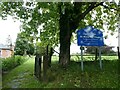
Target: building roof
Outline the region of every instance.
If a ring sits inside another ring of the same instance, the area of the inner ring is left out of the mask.
[[[4,49],[11,50],[11,48],[6,45],[2,44],[0,44],[0,49]]]

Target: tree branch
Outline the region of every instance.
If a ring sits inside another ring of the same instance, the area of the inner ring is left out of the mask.
[[[75,17],[73,21],[70,22],[71,30],[71,32],[74,32],[77,28],[79,24],[79,22],[83,19],[84,19],[85,16],[96,7],[98,7],[98,6],[103,4],[103,2],[98,3],[94,2],[90,3],[90,7],[89,5],[85,12],[81,13],[79,11],[79,14]]]
[[[96,8],[94,7],[98,7],[98,6],[103,4],[103,2],[97,4],[94,2],[92,3],[91,4],[88,8],[87,8],[85,12],[80,15],[81,17],[81,19],[80,20],[84,18],[91,10],[92,12],[92,9]]]

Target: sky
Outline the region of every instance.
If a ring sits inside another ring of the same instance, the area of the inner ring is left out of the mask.
[[[12,44],[16,44],[15,43],[17,37],[17,33],[20,32],[20,25],[21,25],[20,21],[13,22],[15,21],[12,19],[13,18],[9,16],[7,20],[2,20],[0,17],[0,43],[5,44],[6,42],[6,38],[7,40],[8,35],[10,35],[12,40]],[[115,46],[114,50],[117,51],[118,42],[118,38],[115,38],[118,36],[118,32],[117,32],[112,36],[111,37],[110,33],[107,39],[104,39],[104,43],[110,46]],[[71,53],[73,53],[80,52],[80,48],[81,47],[77,46],[77,41],[75,41],[74,44],[71,45]],[[104,31],[106,32],[102,34],[105,36],[105,35],[109,33],[106,33],[108,31]]]
[[[7,36],[8,38],[9,34],[12,40],[13,45],[14,44],[16,40],[17,36],[17,34],[20,30],[20,25],[21,25],[20,21],[13,22],[15,21],[11,18],[13,17],[8,16],[8,19],[6,20],[2,20],[0,17],[0,43],[5,44],[6,42]]]

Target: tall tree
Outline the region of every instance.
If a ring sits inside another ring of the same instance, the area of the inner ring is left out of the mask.
[[[15,46],[15,55],[26,55],[24,54],[29,55],[33,55],[34,53],[34,47],[33,43],[31,43],[28,39],[26,34],[24,33],[26,32],[22,32],[18,33]]]
[[[64,67],[65,67],[69,64],[70,60],[70,49],[71,39],[72,35],[76,30],[86,26],[87,25],[92,25],[100,29],[103,29],[104,24],[106,24],[108,29],[114,31],[116,30],[117,23],[116,25],[117,19],[117,7],[119,6],[114,3],[110,2],[59,2],[61,3],[55,2],[26,2],[28,3],[20,2],[13,2],[11,3],[0,3],[1,4],[0,6],[2,9],[2,14],[0,14],[3,18],[4,17],[8,14],[15,16],[22,21],[25,27],[23,27],[26,33],[28,33],[31,35],[33,35],[33,33],[37,35],[40,31],[40,37],[41,42],[48,43],[53,46],[58,45],[56,44],[60,43],[60,53],[59,57],[60,65],[61,65]],[[43,29],[40,29],[41,25],[43,26]],[[38,38],[39,36],[38,37],[35,38]]]

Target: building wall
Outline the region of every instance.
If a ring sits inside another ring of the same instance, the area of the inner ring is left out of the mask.
[[[0,50],[0,59],[1,57],[1,48]]]
[[[4,58],[11,57],[13,55],[13,51],[9,50],[1,50],[1,57]]]

